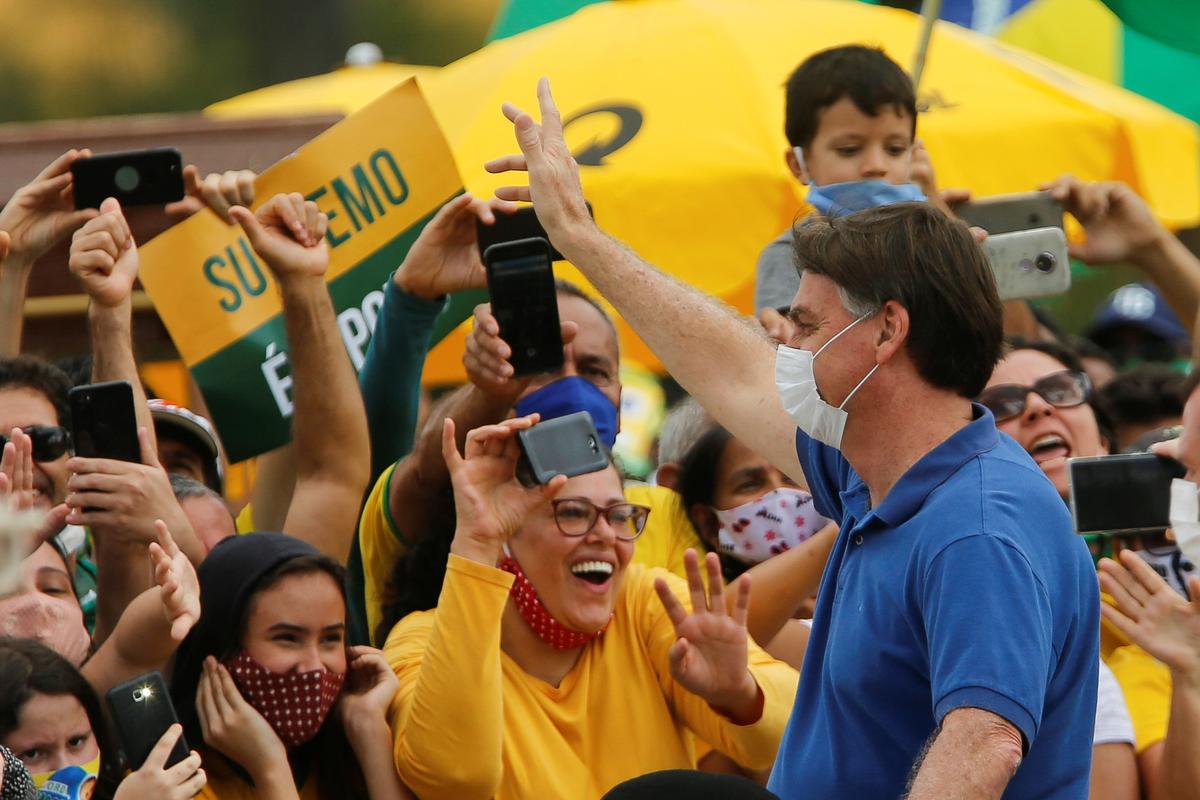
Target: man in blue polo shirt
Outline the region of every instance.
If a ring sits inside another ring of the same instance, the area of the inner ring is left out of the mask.
[[[563,140],[560,118],[545,81],[538,85],[542,123],[506,104],[522,154],[491,161],[490,171],[527,170],[530,184],[497,190],[503,199],[531,200],[554,245],[605,295],[690,394],[739,439],[798,481],[805,477],[821,512],[843,523],[823,579],[796,703],[769,786],[781,797],[1087,798],[1097,679],[1099,611],[1095,571],[1054,489],[1025,452],[997,431],[990,413],[969,400],[981,391],[1002,351],[1002,312],[989,266],[966,228],[924,203],[902,203],[807,225],[795,234],[797,262],[805,270],[791,312],[795,338],[776,353],[764,337],[718,302],[665,275],[595,227],[583,201],[577,168]]]

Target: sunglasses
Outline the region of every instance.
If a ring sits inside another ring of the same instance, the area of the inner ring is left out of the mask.
[[[1011,419],[1025,412],[1029,393],[1034,393],[1056,408],[1069,408],[1081,405],[1090,398],[1092,386],[1086,374],[1069,370],[1063,370],[1043,377],[1030,386],[1004,384],[990,387],[979,396],[978,401],[992,412],[997,423]]]
[[[20,428],[24,433],[30,437],[32,444],[32,454],[34,461],[41,462],[54,461],[72,450],[72,441],[70,433],[66,428],[59,426],[46,426],[39,425]],[[11,440],[7,434],[0,434],[0,448],[4,447]]]

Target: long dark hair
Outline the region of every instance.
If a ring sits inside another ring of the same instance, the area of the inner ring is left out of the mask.
[[[319,573],[327,573],[339,588],[345,603],[345,568],[307,543],[280,533],[255,533],[223,540],[209,554],[198,570],[202,608],[201,618],[177,651],[171,685],[172,698],[190,744],[204,742],[195,703],[203,662],[210,654],[222,662],[242,649],[246,627],[257,596],[291,576]],[[336,715],[330,714],[314,739],[290,751],[288,756],[299,785],[314,767],[320,797],[366,796],[365,780]],[[229,761],[233,770],[248,780],[248,772],[235,762]],[[212,748],[207,748],[208,758],[217,754]]]
[[[718,465],[727,446],[734,437],[723,427],[714,423],[695,443],[688,451],[681,462],[678,477],[678,489],[685,514],[691,522],[706,550],[718,553],[726,581],[732,581],[748,569],[749,565],[724,553],[715,547],[715,543],[707,540],[703,532],[697,528],[691,516],[691,508],[697,504],[712,506],[715,497]]]
[[[456,526],[455,509],[452,493],[446,491],[431,498],[428,513],[429,524],[420,539],[395,562],[382,593],[382,611],[380,622],[373,633],[374,641],[382,646],[393,627],[408,614],[435,608],[444,582],[447,563]]]
[[[18,727],[21,709],[36,694],[55,696],[69,695],[76,698],[85,710],[100,752],[101,765],[95,794],[95,798],[112,798],[122,777],[122,762],[96,693],[77,668],[55,651],[33,640],[0,636],[0,739],[5,738]]]

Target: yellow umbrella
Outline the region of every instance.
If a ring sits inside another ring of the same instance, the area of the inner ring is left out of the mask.
[[[506,99],[536,112],[534,89],[538,76],[549,75],[566,124],[566,137],[582,167],[582,180],[599,222],[657,265],[746,312],[750,310],[756,257],[761,248],[788,226],[802,208],[803,191],[784,166],[783,86],[791,70],[812,52],[842,43],[880,45],[902,65],[910,62],[919,33],[919,17],[899,10],[835,0],[625,0],[589,6],[569,17],[500,41],[422,78],[422,86],[452,146],[467,188],[484,197],[510,178],[485,174],[480,165],[489,158],[516,150],[511,128],[498,109]],[[944,186],[968,186],[980,195],[1026,190],[1067,170],[1087,179],[1121,179],[1136,187],[1168,225],[1183,226],[1200,222],[1200,140],[1196,125],[1138,96],[947,23],[938,22],[922,80],[920,129]],[[431,383],[461,379],[461,330],[432,352],[424,380]],[[620,326],[625,354],[653,368],[659,363],[628,328]],[[580,278],[569,265],[559,265],[561,277]]]
[[[426,76],[436,71],[434,67],[379,62],[366,65],[343,66],[329,73],[308,78],[299,79],[255,90],[211,105],[204,112],[214,117],[237,118],[267,116],[330,113],[347,115],[358,110],[411,76]]]

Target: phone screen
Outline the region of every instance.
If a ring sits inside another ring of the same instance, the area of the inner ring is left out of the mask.
[[[528,247],[527,241],[489,248],[488,273],[492,310],[500,328],[500,335],[513,351],[509,359],[517,376],[556,370],[562,366],[563,360],[561,332],[552,268],[544,242]]]
[[[1185,470],[1177,461],[1152,454],[1138,454],[1074,459],[1069,464],[1070,492],[1077,533],[1084,534],[1163,530],[1169,526],[1170,486],[1173,479],[1183,477]]]

